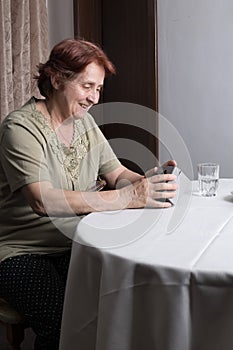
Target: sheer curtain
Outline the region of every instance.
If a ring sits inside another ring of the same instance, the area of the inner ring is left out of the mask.
[[[29,99],[31,95],[39,96],[37,91],[36,84],[32,78],[36,71],[36,66],[39,62],[43,62],[47,59],[48,53],[48,22],[47,15],[46,0],[0,0],[0,85],[1,109],[0,120],[3,120],[6,115],[11,111],[19,107]]]

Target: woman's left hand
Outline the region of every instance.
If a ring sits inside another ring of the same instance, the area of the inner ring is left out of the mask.
[[[174,160],[169,160],[162,165],[163,166],[175,166],[176,167],[177,166],[177,162]]]

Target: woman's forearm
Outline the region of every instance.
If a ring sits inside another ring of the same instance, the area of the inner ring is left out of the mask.
[[[147,206],[157,208],[170,206],[169,202],[165,202],[166,198],[173,198],[178,185],[170,181],[175,180],[175,175],[171,174],[167,174],[155,175],[147,178],[128,171],[119,179],[119,183],[126,180],[129,184],[114,190],[98,192],[90,192],[72,191],[54,188],[50,182],[33,183],[24,186],[21,191],[32,208],[38,215],[45,216],[69,216],[85,214],[98,211],[117,210],[128,208],[141,208]]]
[[[125,169],[118,177],[116,183],[116,188],[121,188],[134,183],[135,182],[143,178],[144,176],[141,175],[128,169]]]
[[[22,193],[34,211],[41,216],[69,216],[85,214],[96,211],[115,210],[126,208],[131,200],[132,191],[128,188],[126,191],[114,190],[99,192],[90,192],[72,191],[54,188],[52,186],[50,182],[40,182],[26,185],[21,189]]]

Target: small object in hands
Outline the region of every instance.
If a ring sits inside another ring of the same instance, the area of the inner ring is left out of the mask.
[[[216,194],[219,182],[219,164],[213,163],[202,163],[197,165],[198,171],[199,191],[202,196],[209,197],[215,196]]]
[[[156,174],[172,174],[176,175],[176,180],[171,182],[177,182],[178,177],[181,173],[181,171],[178,167],[174,166],[162,166],[158,168]],[[170,198],[163,199],[165,198],[157,199],[160,201],[165,201],[171,203],[173,205],[175,205],[176,199],[174,198],[168,199]]]
[[[94,181],[93,181],[88,187],[86,191],[93,192],[97,191],[101,191],[106,185],[106,181],[102,179],[98,179]]]
[[[180,175],[181,171],[178,167],[174,166],[162,166],[157,169],[156,174],[173,174],[177,176],[178,177]]]

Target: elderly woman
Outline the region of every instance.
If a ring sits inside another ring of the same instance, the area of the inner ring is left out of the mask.
[[[98,46],[84,40],[68,39],[56,45],[53,49],[47,62],[39,65],[37,80],[40,92],[44,99],[39,100],[33,97],[21,108],[9,114],[1,125],[0,134],[0,218],[1,222],[0,243],[0,297],[4,298],[19,311],[36,334],[35,350],[56,350],[59,346],[60,327],[65,286],[73,232],[81,216],[93,211],[114,210],[128,208],[155,207],[170,207],[170,202],[158,200],[175,196],[176,184],[169,181],[175,179],[174,175],[153,175],[148,178],[144,177],[125,168],[119,161],[88,111],[94,104],[98,103],[105,76],[115,73],[114,67],[105,54]],[[90,186],[99,175],[106,182],[110,190],[101,192],[91,191]],[[168,161],[168,165],[175,165],[175,161]]]

